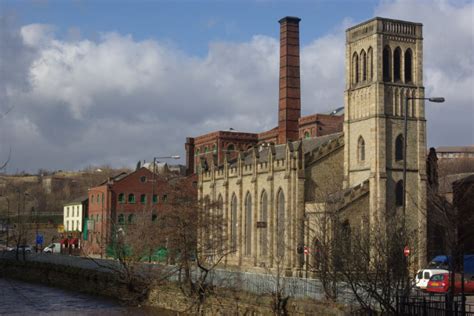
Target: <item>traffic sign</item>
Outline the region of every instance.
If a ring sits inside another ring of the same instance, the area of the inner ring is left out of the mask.
[[[36,235],[36,244],[43,244],[43,235],[38,235],[40,234]]]

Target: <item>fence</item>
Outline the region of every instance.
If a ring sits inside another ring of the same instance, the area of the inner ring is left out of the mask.
[[[461,316],[474,316],[474,304],[469,303],[465,303],[466,296],[456,295],[453,301],[450,305],[447,295],[434,295],[430,296],[424,295],[414,295],[410,296],[401,296],[397,297],[397,315],[418,315],[443,316],[448,315]]]

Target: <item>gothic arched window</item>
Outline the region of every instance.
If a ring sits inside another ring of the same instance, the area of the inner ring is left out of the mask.
[[[369,47],[367,55],[368,71],[368,72],[367,76],[369,81],[372,81],[373,79],[373,52],[372,47]]]
[[[359,59],[357,53],[354,53],[352,62],[353,64],[353,83],[358,83],[359,81]]]
[[[219,238],[218,243],[220,248],[222,249],[223,245],[224,235],[224,229],[223,222],[224,224],[223,205],[223,199],[221,194],[220,193],[217,200],[217,204],[216,209],[217,209],[216,220],[217,224],[215,228],[218,238]]]
[[[285,251],[285,199],[283,191],[280,188],[277,195],[277,213],[276,224],[277,232],[276,230],[277,248],[277,256],[280,258],[284,257]]]
[[[251,255],[252,235],[252,227],[253,229],[252,222],[252,199],[250,193],[248,192],[246,196],[245,203],[245,251],[245,255]]]
[[[408,83],[412,82],[412,53],[411,49],[408,48],[405,52],[404,62],[405,74],[405,82]]]
[[[358,160],[361,162],[365,161],[365,142],[362,136],[360,136],[358,140]]]
[[[401,206],[403,205],[404,197],[404,188],[403,181],[401,180],[396,183],[395,194],[395,202],[396,206]]]
[[[304,134],[304,138],[306,139],[310,138],[310,132],[309,131],[305,131]]]
[[[387,82],[391,81],[391,51],[389,46],[385,46],[383,50],[383,80]]]
[[[397,47],[394,52],[394,67],[393,65],[394,71],[394,81],[396,82],[400,81],[401,77],[401,51],[400,47]]]
[[[237,214],[237,198],[235,194],[233,194],[231,201],[231,249],[235,251],[237,248],[237,231],[238,227]]]
[[[267,242],[267,234],[268,206],[268,202],[267,195],[265,191],[263,191],[261,195],[260,204],[260,220],[263,224],[265,222],[264,227],[259,228],[260,234],[260,241],[259,239],[260,247],[260,254],[263,256],[267,255],[268,247]]]
[[[401,134],[396,138],[395,145],[395,160],[398,161],[399,161],[403,160],[404,156],[404,138],[402,134]]]
[[[232,144],[231,144],[227,146],[227,151],[234,151],[235,150],[235,146]]]
[[[360,60],[362,65],[361,70],[361,79],[362,81],[366,81],[367,79],[367,62],[366,53],[363,49],[360,54]]]

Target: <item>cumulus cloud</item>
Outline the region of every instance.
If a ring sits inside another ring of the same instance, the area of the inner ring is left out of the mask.
[[[16,107],[0,125],[1,142],[13,144],[13,156],[9,171],[24,170],[34,171],[39,168],[64,169],[76,169],[92,164],[132,165],[139,159],[150,159],[154,156],[179,153],[184,156],[184,144],[186,136],[195,136],[215,130],[233,128],[238,130],[259,132],[276,126],[278,98],[278,39],[258,34],[245,42],[211,42],[206,57],[196,57],[158,40],[136,40],[130,34],[104,33],[95,41],[81,38],[79,29],[74,30],[75,35],[59,40],[52,25],[33,24],[20,27],[2,28],[2,40],[11,43],[9,53],[1,55],[0,97]],[[413,2],[398,1],[380,4],[375,13],[379,15],[423,22],[425,26],[425,83],[428,93],[444,95],[447,99],[446,107],[427,107],[430,132],[443,144],[453,144],[452,136],[462,135],[455,142],[472,143],[473,135],[467,132],[471,125],[465,123],[472,101],[472,33],[468,21],[472,3],[456,6],[446,2],[438,2],[425,14],[421,14],[423,10],[410,10]],[[302,106],[303,114],[325,111],[342,105],[344,85],[344,28],[353,23],[347,18],[334,30],[301,48]],[[446,118],[447,105],[459,112],[458,118],[462,124],[453,124],[448,130],[437,131],[432,128]],[[440,19],[454,22],[443,27],[438,26]],[[439,41],[440,34],[447,37],[445,41]]]

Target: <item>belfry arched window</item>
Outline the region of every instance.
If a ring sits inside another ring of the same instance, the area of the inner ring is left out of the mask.
[[[267,235],[267,229],[268,223],[267,225],[268,217],[268,202],[267,195],[266,191],[263,191],[261,195],[260,206],[260,222],[264,223],[262,227],[260,229],[259,227],[260,235],[259,243],[260,245],[260,253],[262,256],[266,256],[268,251],[268,247],[267,242],[268,244]]]
[[[369,81],[372,81],[373,79],[373,51],[372,47],[369,47],[367,54],[368,73],[367,76]]]
[[[252,210],[252,199],[250,193],[248,192],[246,196],[245,203],[245,255],[251,255],[252,235],[252,227],[253,229],[252,222],[252,215],[253,217]]]
[[[357,53],[354,53],[352,60],[353,70],[353,83],[358,83],[359,81],[359,59]]]
[[[365,142],[362,136],[360,136],[358,140],[358,158],[359,162],[364,162],[365,160]]]
[[[387,82],[391,81],[391,51],[389,46],[385,46],[383,50],[383,80]]]
[[[401,180],[396,183],[395,194],[395,202],[396,206],[403,206],[404,196],[404,188],[403,181]]]
[[[360,61],[362,66],[361,67],[361,79],[362,81],[366,81],[367,79],[367,62],[366,53],[363,49],[360,54]]]
[[[395,159],[396,161],[400,161],[404,159],[404,138],[402,134],[401,134],[397,136],[395,143]]]
[[[277,248],[277,256],[280,258],[284,257],[285,251],[285,197],[283,192],[280,188],[277,195],[277,213],[276,224],[277,232],[276,230]]]
[[[238,227],[237,212],[237,198],[235,194],[233,194],[231,201],[231,249],[235,251],[237,248],[237,231]]]
[[[407,83],[411,83],[412,81],[412,53],[411,49],[408,48],[405,52],[404,60],[405,76],[405,82]]]
[[[395,82],[399,82],[401,79],[401,51],[400,47],[397,47],[394,52],[394,64],[393,68],[394,74],[394,80]]]

